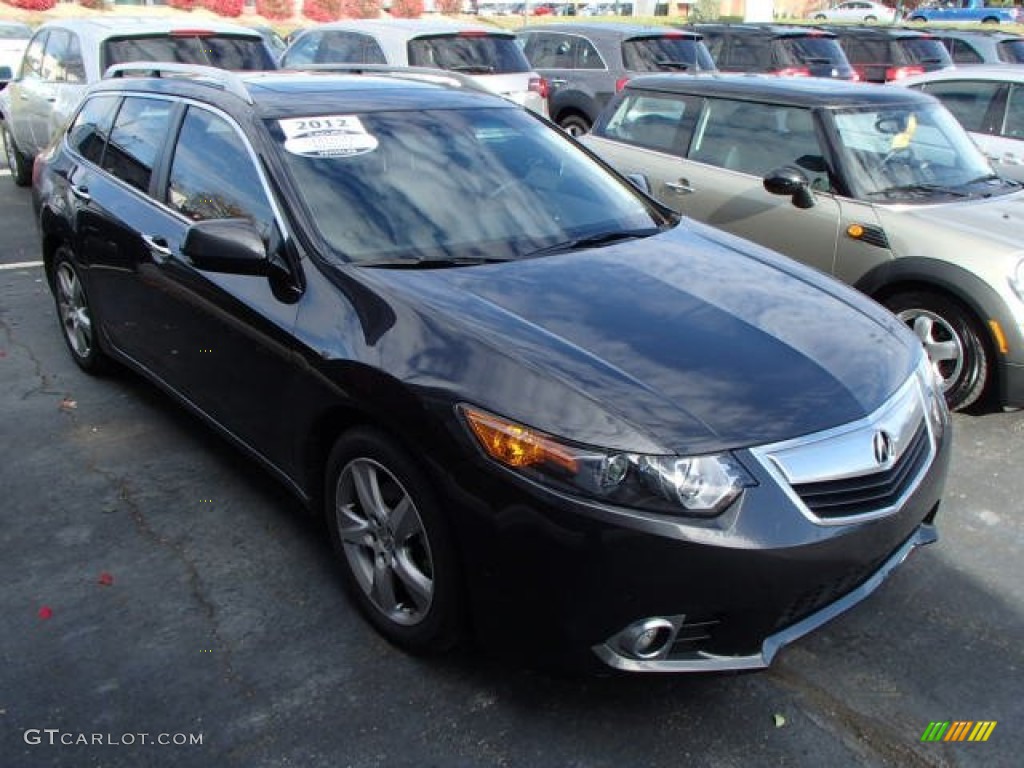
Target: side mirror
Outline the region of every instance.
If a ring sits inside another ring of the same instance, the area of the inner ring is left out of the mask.
[[[13,79],[13,72],[10,66],[0,66],[0,81],[8,81]]]
[[[790,196],[794,206],[801,209],[809,209],[815,205],[814,197],[810,189],[810,184],[808,179],[801,169],[793,166],[784,166],[768,173],[763,179],[763,185],[766,191],[772,194]]]
[[[635,187],[646,194],[650,195],[651,191],[649,182],[647,178],[644,174],[636,173],[632,173],[628,174],[625,174],[626,179],[632,183]]]
[[[187,230],[182,246],[182,252],[196,268],[208,271],[244,275],[267,275],[270,271],[267,249],[260,235],[253,225],[246,219],[214,219],[195,223]]]

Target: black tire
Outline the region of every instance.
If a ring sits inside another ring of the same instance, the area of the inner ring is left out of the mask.
[[[109,371],[112,363],[102,348],[98,323],[72,252],[68,246],[62,244],[54,254],[51,287],[64,340],[74,361],[83,371],[94,375]]]
[[[988,25],[998,25],[1000,22],[999,18],[995,17],[987,17],[981,20],[981,24]]]
[[[925,291],[912,291],[893,295],[885,300],[884,304],[909,326],[922,341],[932,358],[943,384],[944,395],[950,410],[963,410],[978,402],[993,379],[992,360],[981,325],[968,309],[953,299],[942,294]]]
[[[878,21],[877,17],[872,15],[871,15],[864,17],[864,22],[867,23],[873,23]]]
[[[439,653],[451,649],[461,637],[462,598],[455,551],[449,527],[432,490],[418,466],[394,441],[375,429],[356,428],[342,436],[334,446],[327,464],[325,494],[325,518],[347,589],[365,617],[388,641],[413,654]],[[358,490],[361,483],[364,489],[377,487],[377,493]]]
[[[823,14],[819,14],[814,17],[814,20],[819,21],[825,21],[827,20],[827,16]]]
[[[572,136],[577,137],[585,134],[589,132],[591,128],[591,123],[584,116],[574,113],[562,118],[559,122],[559,126],[567,133]]]
[[[926,17],[920,16],[913,16],[908,20],[911,22],[917,22],[922,23],[927,21]]]
[[[22,187],[30,186],[32,175],[32,166],[27,157],[18,150],[11,133],[5,122],[2,126],[2,136],[4,144],[6,160],[15,184]]]

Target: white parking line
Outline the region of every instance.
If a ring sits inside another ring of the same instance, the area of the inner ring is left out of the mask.
[[[11,171],[7,168],[0,168],[0,176],[9,176],[11,175]]]
[[[39,267],[43,266],[44,261],[31,261],[27,262],[19,262],[7,264],[0,264],[0,270],[9,270],[29,268]]]

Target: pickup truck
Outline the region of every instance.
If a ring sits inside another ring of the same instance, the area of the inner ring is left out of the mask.
[[[1024,13],[1020,7],[1003,7],[986,5],[984,0],[950,0],[923,5],[909,14],[909,20],[915,22],[955,21],[960,22],[980,22],[984,24],[996,24],[1003,23],[1014,24],[1024,22]]]

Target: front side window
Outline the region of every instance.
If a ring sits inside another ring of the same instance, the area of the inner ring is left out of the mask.
[[[99,95],[87,100],[73,122],[68,132],[68,141],[73,150],[79,153],[86,159],[98,165],[100,164],[120,98],[115,95]]]
[[[548,127],[522,110],[505,108],[475,108],[294,116],[267,121],[267,126],[309,214],[329,248],[343,259],[358,262],[395,263],[460,259],[514,259],[537,254],[538,250],[580,239],[625,230],[652,233],[673,220],[575,146],[561,131]]]
[[[65,30],[56,29],[51,31],[46,46],[41,71],[42,78],[48,81],[57,82],[84,83],[86,79],[79,41],[77,35]]]
[[[49,30],[42,30],[33,38],[26,49],[22,64],[21,74],[21,78],[26,79],[41,79],[43,65],[45,44],[46,40],[50,33]]]
[[[528,38],[523,50],[532,66],[542,69],[570,69],[574,67],[572,38],[566,35],[553,33],[531,33]]]
[[[426,36],[410,40],[408,44],[408,58],[410,66],[423,66],[473,74],[496,74],[529,72],[530,65],[513,37],[482,32],[462,32],[464,33]]]
[[[645,94],[638,92],[629,95],[621,102],[601,131],[601,135],[630,144],[681,156],[684,153],[701,107],[702,99],[693,96]]]
[[[192,221],[228,218],[244,218],[253,223],[265,240],[269,239],[273,228],[274,216],[258,171],[243,139],[231,124],[221,117],[199,107],[189,107],[178,137],[171,166],[166,201],[168,205]]]
[[[102,167],[113,175],[141,192],[148,192],[152,172],[160,152],[166,140],[166,135],[172,104],[164,100],[136,97],[126,97],[117,115],[102,162]]]
[[[849,181],[856,197],[882,202],[920,198],[923,194],[932,197],[944,190],[953,197],[964,196],[958,189],[991,176],[993,172],[987,160],[949,111],[937,104],[889,106],[881,108],[839,110],[834,113],[834,122],[844,157],[844,166],[849,169]]]
[[[574,59],[576,68],[580,69],[603,70],[607,68],[606,65],[595,46],[588,40],[581,37],[576,37],[574,48],[575,52]]]
[[[935,82],[927,85],[923,90],[939,99],[953,114],[965,129],[976,132],[991,133],[997,129],[990,113],[994,101],[999,94],[1003,86],[997,82],[960,80]]]
[[[300,67],[314,63],[322,38],[322,33],[311,31],[300,36],[288,50],[286,54],[282,59],[282,66],[293,67]]]
[[[693,72],[714,70],[715,66],[710,54],[701,40],[683,36],[666,35],[662,36],[629,39],[622,43],[622,51],[624,66],[627,71],[640,72],[679,71]]]
[[[257,71],[274,69],[275,65],[262,38],[257,37],[196,33],[169,34],[135,37],[113,38],[106,41],[103,46],[103,68],[118,64],[139,61],[176,62],[203,65],[238,71]]]
[[[1000,41],[997,45],[998,56],[1000,61],[1008,63],[1024,63],[1024,39],[1008,39]]]
[[[958,64],[968,64],[981,63],[983,59],[972,47],[962,40],[956,39],[951,39],[947,47],[954,62]]]

